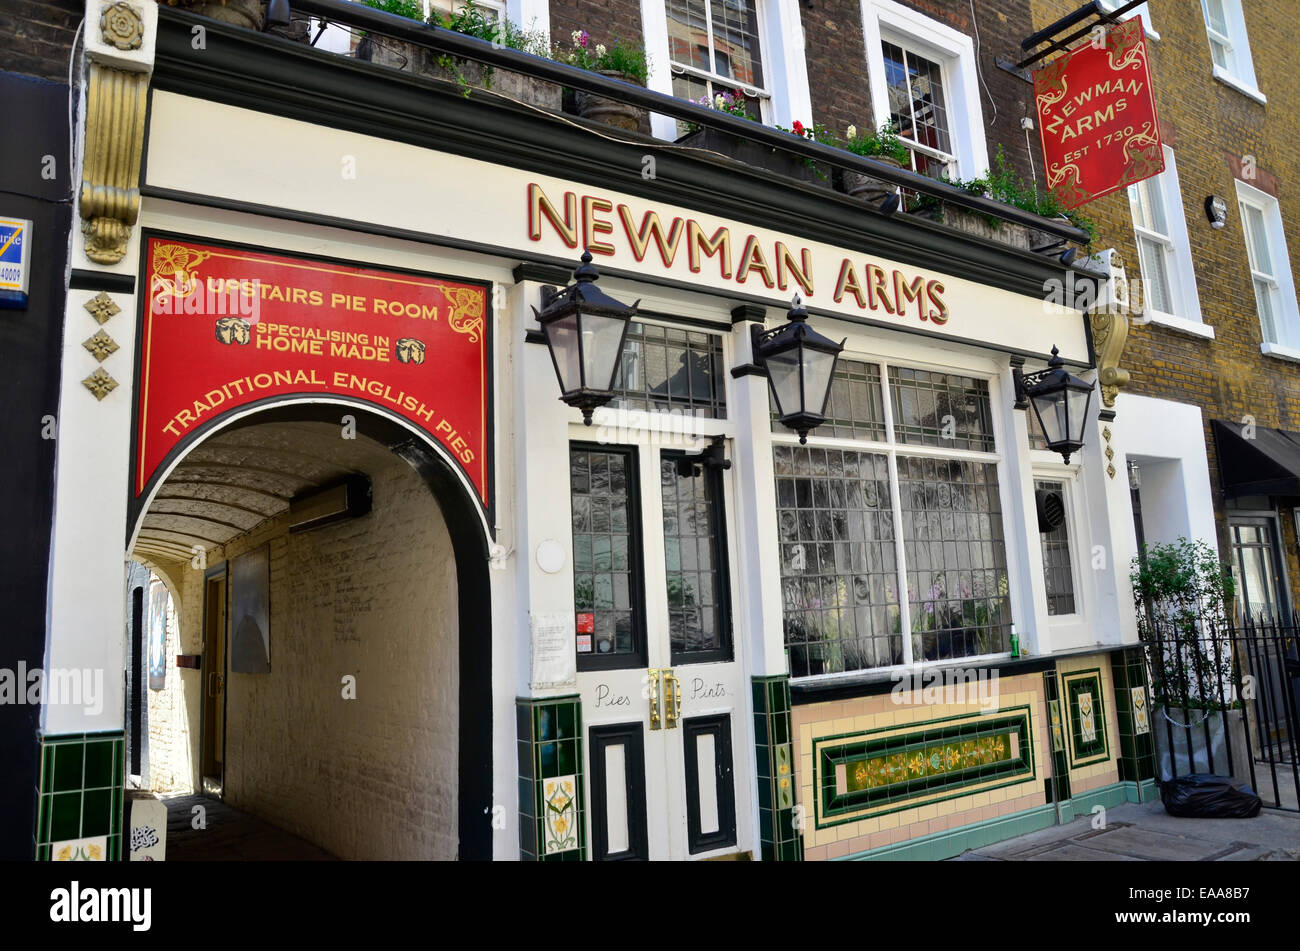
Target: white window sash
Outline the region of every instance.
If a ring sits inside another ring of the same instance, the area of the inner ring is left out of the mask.
[[[890,120],[882,41],[893,43],[935,62],[940,66],[945,92],[949,136],[953,149],[949,167],[963,178],[977,177],[988,170],[988,156],[974,47],[972,38],[893,0],[860,0],[874,126],[880,126]]]

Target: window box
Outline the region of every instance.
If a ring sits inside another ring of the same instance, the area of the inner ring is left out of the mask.
[[[574,99],[575,111],[580,117],[617,128],[629,131],[638,131],[645,120],[646,111],[638,107],[624,102],[575,90]],[[607,78],[642,85],[635,79],[619,72],[608,70],[598,70],[599,74]]]
[[[842,175],[844,190],[847,194],[873,204],[877,204],[899,190],[897,186],[885,180],[873,177],[868,174],[850,171],[845,171]],[[870,160],[894,168],[901,169],[903,164],[885,156],[874,156]]]
[[[676,144],[718,153],[741,163],[790,178],[830,188],[834,177],[832,168],[822,163],[811,162],[792,153],[753,142],[725,132],[704,128],[688,133],[676,140]]]
[[[482,88],[541,108],[560,111],[562,103],[562,90],[559,85],[510,71],[471,61],[437,56],[427,49],[414,43],[389,38],[368,36],[362,39],[356,49],[356,59],[394,69],[457,84],[464,88]]]
[[[935,201],[924,201],[910,213],[918,217],[944,224],[957,230],[1023,250],[1028,250],[1033,246],[1050,243],[1056,239],[1042,232],[1017,223],[991,220],[988,216],[962,208]]]

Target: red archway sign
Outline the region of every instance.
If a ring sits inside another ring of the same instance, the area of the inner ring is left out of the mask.
[[[143,295],[132,495],[138,499],[178,447],[210,422],[238,407],[293,396],[326,395],[369,404],[403,419],[433,437],[464,472],[486,510],[490,510],[490,320],[487,284],[402,271],[376,269],[333,260],[281,255],[249,248],[154,234],[147,236],[141,279]]]
[[[1067,210],[1160,173],[1165,167],[1148,61],[1146,40],[1140,16],[1136,16],[1096,36],[1101,42],[1089,42],[1052,61],[1034,74],[1034,90],[1047,185]]]

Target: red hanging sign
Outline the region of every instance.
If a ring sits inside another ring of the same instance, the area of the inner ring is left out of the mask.
[[[1034,90],[1047,185],[1067,210],[1162,172],[1164,163],[1142,22],[1138,15],[1097,36],[1100,42],[1080,46],[1034,73]]]
[[[299,395],[328,395],[369,404],[396,415],[433,437],[464,472],[486,509],[489,504],[490,375],[488,285],[414,273],[368,268],[330,260],[294,257],[152,234],[146,243],[141,282],[147,292],[142,316],[133,490],[137,498],[183,440],[228,411],[256,402]]]

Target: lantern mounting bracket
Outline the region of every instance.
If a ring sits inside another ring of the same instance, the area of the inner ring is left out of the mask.
[[[708,446],[698,452],[682,455],[676,461],[676,472],[679,477],[686,478],[699,475],[702,467],[708,469],[729,470],[732,466],[732,462],[725,458],[725,440],[723,436],[719,435],[713,438]]]

